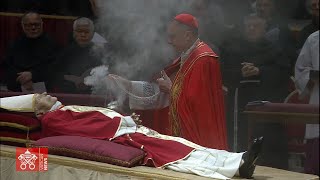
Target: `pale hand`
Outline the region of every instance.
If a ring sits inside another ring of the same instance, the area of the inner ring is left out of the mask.
[[[241,64],[243,65],[243,66],[241,70],[243,78],[244,77],[248,77],[255,76],[260,74],[260,72],[259,68],[254,66],[254,64],[250,63],[245,63],[247,62]]]
[[[172,82],[170,78],[169,78],[165,72],[166,71],[161,71],[162,77],[162,78],[157,79],[157,82],[159,86],[160,90],[161,91],[165,93],[170,93],[171,88],[172,86]]]
[[[133,120],[137,125],[141,125],[142,124],[142,120],[140,120],[140,115],[136,114],[137,113],[133,113],[132,112],[131,117]]]
[[[17,81],[22,85],[27,83],[32,80],[32,73],[28,71],[24,71],[24,72],[17,73],[18,76],[16,80]]]

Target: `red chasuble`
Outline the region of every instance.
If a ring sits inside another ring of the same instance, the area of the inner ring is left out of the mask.
[[[226,124],[222,84],[222,81],[218,56],[205,43],[200,42],[196,47],[189,55],[182,67],[178,72],[173,83],[171,91],[171,100],[169,117],[171,129],[174,136],[180,136],[186,139],[203,146],[218,149],[227,149]]]
[[[81,112],[74,112],[69,110],[63,111],[65,110],[57,110],[52,112],[47,113],[42,117],[40,118],[42,126],[42,133],[44,137],[67,135],[80,136],[89,137],[97,139],[108,139],[113,138],[117,131],[119,127],[120,123],[120,117],[116,117],[112,119],[97,111]]]
[[[113,140],[113,142],[120,144],[138,148],[143,150],[147,152],[143,164],[146,165],[156,167],[158,168],[185,158],[195,149],[178,142],[171,140],[166,140],[147,136],[143,134],[139,133],[134,133],[125,135],[124,135]]]
[[[157,167],[163,167],[163,166],[185,158],[195,149],[174,140],[166,140],[147,136],[143,134],[139,133],[126,134],[122,136],[114,138],[115,135],[119,128],[121,121],[120,117],[111,118],[97,111],[79,112],[75,112],[68,110],[55,110],[57,111],[50,112],[44,115],[41,119],[43,136],[46,137],[63,135],[88,137],[92,138],[109,140],[114,137],[113,142],[137,148],[142,149],[146,152],[144,163],[146,165]]]

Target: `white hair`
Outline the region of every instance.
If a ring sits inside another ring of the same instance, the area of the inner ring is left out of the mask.
[[[75,30],[78,26],[82,26],[84,25],[89,26],[90,32],[93,33],[94,33],[94,26],[93,21],[88,18],[85,17],[81,17],[81,18],[76,19],[73,24],[73,30]]]

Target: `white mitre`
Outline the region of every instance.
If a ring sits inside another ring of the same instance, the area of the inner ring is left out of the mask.
[[[10,97],[0,98],[0,108],[5,109],[9,111],[24,112],[34,112],[34,106],[35,98],[35,94],[28,94],[30,95],[26,95],[14,96]]]

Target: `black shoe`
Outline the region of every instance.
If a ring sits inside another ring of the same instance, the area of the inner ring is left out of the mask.
[[[253,143],[247,152],[244,153],[242,159],[245,161],[239,169],[240,177],[249,178],[251,178],[254,172],[256,166],[255,163],[258,158],[261,151],[264,138],[263,137],[259,137],[259,138],[254,139]]]

